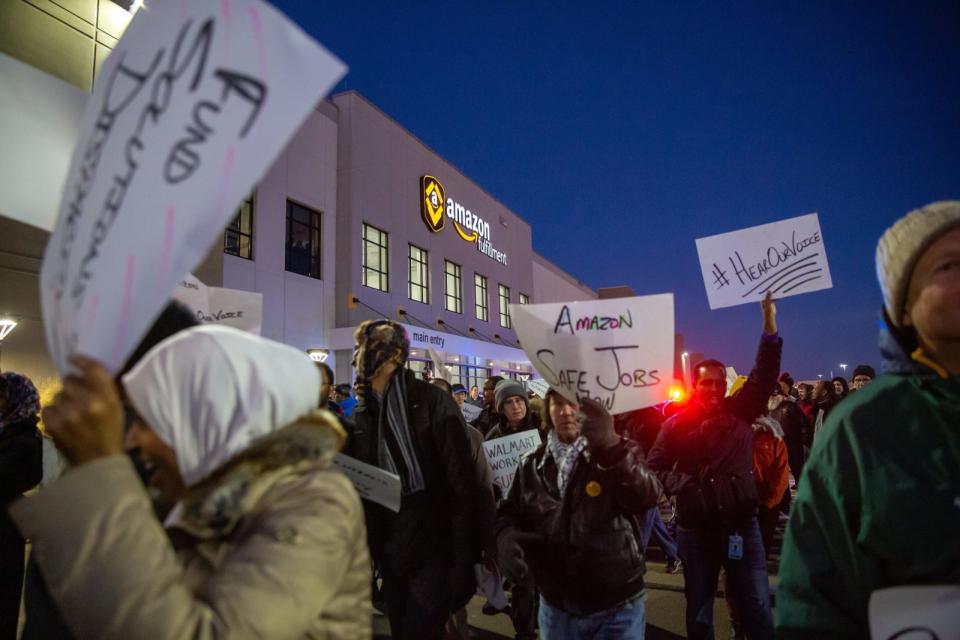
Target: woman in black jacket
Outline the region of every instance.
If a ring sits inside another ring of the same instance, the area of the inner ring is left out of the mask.
[[[545,398],[547,441],[523,460],[504,504],[499,508],[497,526],[498,562],[509,579],[520,582],[531,576],[541,595],[539,613],[541,639],[591,637],[642,638],[645,629],[644,582],[645,566],[642,549],[640,518],[645,511],[657,504],[661,485],[646,466],[639,445],[614,433],[612,416],[598,403],[584,398],[579,407],[552,389]]]
[[[16,639],[24,567],[24,541],[7,513],[7,508],[13,500],[38,484],[42,478],[42,445],[38,429],[39,395],[33,383],[23,375],[11,372],[0,373],[0,640]]]

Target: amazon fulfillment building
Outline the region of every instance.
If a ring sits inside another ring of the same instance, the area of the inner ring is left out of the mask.
[[[239,208],[236,216],[194,274],[208,285],[259,292],[263,295],[262,335],[314,353],[334,367],[338,382],[349,381],[353,330],[362,320],[384,317],[403,322],[411,338],[411,369],[431,369],[434,357],[446,365],[455,382],[480,385],[491,374],[524,379],[533,373],[514,332],[507,305],[591,299],[598,295],[533,250],[531,226],[357,92],[345,92],[319,104]],[[71,151],[70,121],[79,117],[100,65],[129,20],[128,3],[105,0],[50,0],[56,11],[42,11],[34,1],[8,0],[0,3],[0,73],[17,76],[19,91],[32,95],[30,114],[3,113],[0,126],[17,128],[17,140],[31,140],[31,127],[46,140],[46,150],[62,143],[63,166]],[[17,320],[17,327],[2,340],[0,368],[20,371],[36,379],[56,376],[44,345],[37,276],[48,232],[12,219],[22,200],[9,196],[22,180],[0,177],[0,314]],[[50,184],[46,193],[33,190],[29,196],[50,198],[43,206],[56,208],[60,185],[49,163],[34,162],[29,175],[34,183]],[[55,95],[56,138],[42,118]],[[0,150],[6,163],[29,150],[13,143]]]

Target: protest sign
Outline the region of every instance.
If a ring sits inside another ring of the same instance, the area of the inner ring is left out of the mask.
[[[550,385],[546,380],[540,379],[534,379],[526,381],[527,390],[532,392],[537,396],[541,398],[545,398],[548,391],[549,391]]]
[[[674,365],[674,306],[672,293],[651,296],[532,305],[510,305],[510,311],[519,340],[531,362],[546,382],[570,398],[590,397],[604,405],[611,413],[616,414],[646,407],[668,399]]]
[[[332,464],[349,479],[362,499],[368,500],[381,505],[395,512],[399,512],[401,503],[401,482],[399,476],[374,466],[365,463],[344,454],[337,454]]]
[[[953,585],[895,587],[873,591],[869,601],[870,637],[876,640],[943,640],[960,638],[960,586]]]
[[[200,322],[222,324],[259,335],[262,327],[262,317],[263,297],[261,293],[215,287],[208,287],[191,274],[178,283],[173,297],[192,310]]]
[[[825,248],[817,214],[813,213],[789,219],[698,239],[696,244],[710,308],[715,309],[761,301],[769,290],[775,299],[831,288],[832,284]]]
[[[460,407],[465,420],[468,423],[478,418],[483,409],[468,402],[464,402],[464,404]]]
[[[237,208],[327,90],[342,76],[345,66],[271,6],[260,0],[225,0],[221,2],[157,2],[136,13],[124,35],[104,63],[82,119],[54,230],[48,243],[40,278],[44,321],[49,351],[61,373],[67,370],[67,357],[80,351],[101,361],[115,372],[175,289],[176,283],[202,259]]]
[[[502,496],[506,496],[512,483],[521,458],[525,454],[536,449],[541,443],[539,431],[533,429],[494,439],[483,443],[486,459],[492,473],[493,483],[501,488]]]

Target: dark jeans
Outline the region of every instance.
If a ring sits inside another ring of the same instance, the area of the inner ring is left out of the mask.
[[[449,594],[450,566],[443,564],[431,564],[402,575],[395,574],[385,566],[380,567],[383,577],[383,591],[387,604],[392,637],[399,640],[443,640],[445,632],[445,626],[452,609]]]
[[[666,556],[668,562],[673,561],[677,559],[677,547],[676,543],[670,535],[660,513],[659,507],[655,506],[647,510],[643,515],[641,525],[642,526],[641,535],[643,548],[645,553],[652,536],[656,537],[659,545]]]
[[[729,536],[735,531],[705,531],[679,527],[678,532],[678,551],[684,566],[687,636],[692,640],[714,640],[713,611],[720,568],[724,567],[728,575],[729,586],[741,618],[742,629],[749,640],[768,640],[773,638],[773,629],[768,578],[764,547],[756,518],[752,517],[738,531],[743,539],[743,557],[739,561],[728,558]]]

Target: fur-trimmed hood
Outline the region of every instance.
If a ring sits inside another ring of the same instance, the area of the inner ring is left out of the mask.
[[[190,495],[178,504],[167,519],[167,525],[201,538],[219,537],[228,534],[245,515],[250,512],[268,491],[287,478],[299,476],[309,471],[329,468],[344,442],[346,435],[335,416],[327,410],[318,410],[283,428],[269,434],[258,441],[201,484],[191,490]]]
[[[784,435],[782,428],[778,421],[769,415],[764,415],[759,417],[753,422],[752,427],[755,433],[761,431],[765,431],[769,432],[777,438],[782,439]]]

